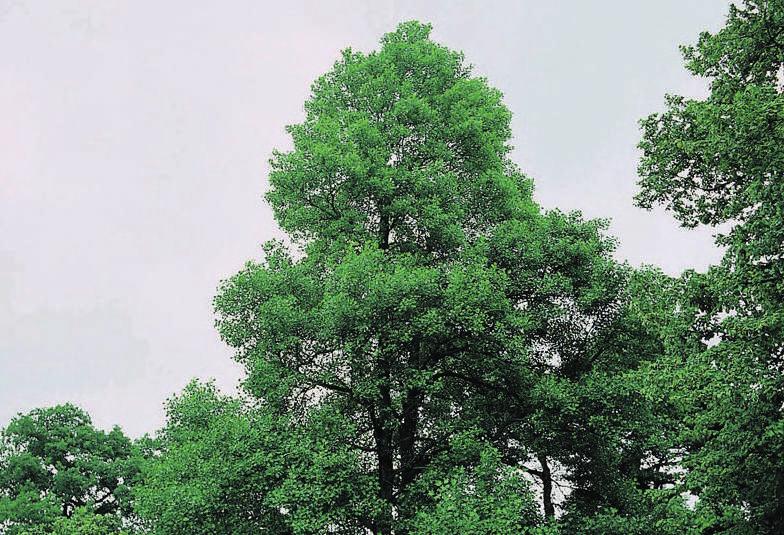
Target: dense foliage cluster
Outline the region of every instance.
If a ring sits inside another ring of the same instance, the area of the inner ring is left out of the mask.
[[[784,57],[784,3],[779,0],[750,0],[741,7],[731,6],[726,26],[716,34],[703,33],[695,46],[684,48],[688,70],[711,81],[709,97],[699,100],[668,96],[666,111],[643,120],[640,206],[666,205],[685,226],[700,224],[720,227],[719,243],[727,248],[722,263],[705,274],[690,274],[682,299],[695,311],[692,328],[703,343],[686,351],[671,352],[670,366],[665,370],[669,384],[667,392],[684,411],[682,434],[677,443],[683,449],[686,488],[705,499],[725,519],[719,528],[756,533],[784,533],[784,339],[784,96],[782,92]]]
[[[246,370],[242,397],[222,396],[211,383],[194,382],[167,403],[167,425],[154,437],[131,441],[118,430],[96,431],[86,414],[69,404],[16,417],[3,432],[0,447],[0,529],[7,533],[298,534],[687,534],[784,532],[784,385],[782,363],[784,352],[784,112],[782,90],[784,51],[784,4],[779,0],[751,0],[730,10],[726,27],[683,49],[690,71],[710,79],[710,95],[699,101],[668,95],[666,111],[643,120],[639,206],[665,205],[684,225],[719,225],[726,254],[720,266],[672,278],[653,268],[635,269],[613,258],[615,242],[605,234],[606,222],[542,208],[532,199],[532,182],[510,161],[511,117],[499,93],[471,71],[463,56],[430,40],[430,26],[409,21],[383,37],[379,51],[366,54],[347,49],[331,70],[314,83],[302,123],[288,127],[294,148],[272,155],[267,200],[291,243],[266,243],[264,257],[222,283],[215,301],[218,329]]]
[[[108,533],[122,528],[121,518],[132,511],[131,487],[138,481],[141,458],[131,441],[116,427],[108,433],[95,429],[88,414],[72,405],[64,405],[51,408],[36,409],[11,421],[0,436],[0,528],[9,535],[47,533]]]

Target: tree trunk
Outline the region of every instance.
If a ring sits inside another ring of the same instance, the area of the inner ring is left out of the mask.
[[[416,474],[415,459],[415,446],[418,424],[419,409],[421,393],[418,388],[412,388],[407,394],[404,401],[402,419],[400,430],[400,445],[401,477],[401,490],[403,489],[414,480]]]
[[[379,230],[379,247],[383,250],[387,250],[389,246],[389,238],[390,230],[389,219],[386,214],[380,213]],[[379,207],[380,212],[385,208]]]
[[[393,417],[389,379],[389,372],[387,363],[382,360],[382,366],[387,382],[380,387],[380,403],[378,417],[374,422],[374,436],[375,440],[378,466],[379,496],[384,503],[384,510],[378,524],[378,535],[390,535],[392,531],[392,511],[394,504],[394,489],[395,481],[393,431],[389,426]]]
[[[547,520],[554,518],[555,514],[555,510],[552,498],[552,478],[550,469],[546,455],[539,455],[538,457],[541,467],[541,477],[543,488],[543,505],[545,517]]]
[[[393,453],[388,438],[382,438],[378,444],[378,473],[379,477],[380,497],[384,502],[385,509],[379,521],[379,527],[378,531],[379,535],[390,535],[392,532],[392,511],[394,495],[394,476]],[[382,431],[383,436],[388,432]]]

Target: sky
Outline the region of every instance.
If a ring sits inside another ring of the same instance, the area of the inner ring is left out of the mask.
[[[118,424],[133,437],[156,430],[164,421],[163,402],[194,378],[211,379],[231,393],[243,373],[215,331],[212,301],[218,284],[261,253],[262,242],[282,235],[263,199],[270,152],[291,146],[283,126],[300,121],[311,81],[329,69],[345,46],[368,52],[401,21],[415,19],[433,23],[432,39],[464,52],[476,71],[501,90],[513,115],[514,159],[535,182],[535,197],[544,207],[581,210],[586,216],[612,218],[610,232],[620,240],[617,257],[634,265],[653,264],[676,276],[686,268],[703,269],[720,258],[709,229],[684,230],[664,211],[646,212],[634,206],[640,118],[662,109],[664,93],[704,96],[707,85],[683,70],[678,45],[695,41],[700,31],[720,28],[728,7],[725,0],[469,1],[226,1],[0,0],[0,427],[20,411],[70,401],[86,409],[100,428]]]

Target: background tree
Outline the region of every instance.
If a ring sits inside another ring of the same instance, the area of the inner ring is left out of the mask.
[[[689,487],[721,515],[730,518],[719,527],[757,533],[781,533],[784,529],[784,424],[781,411],[784,395],[782,360],[784,353],[784,175],[784,96],[782,92],[782,67],[784,63],[784,4],[779,0],[749,0],[731,8],[725,26],[715,34],[702,33],[696,45],[683,49],[689,71],[710,80],[710,94],[703,100],[668,95],[666,111],[644,119],[638,203],[646,208],[658,203],[666,207],[686,226],[711,225],[721,229],[716,242],[726,248],[722,264],[709,272],[685,299],[699,306],[703,346],[681,355],[689,371],[670,369],[674,394],[687,410],[682,444],[688,453],[684,459]]]
[[[107,433],[94,427],[87,413],[72,405],[66,404],[48,408],[37,409],[13,419],[2,432],[0,446],[0,525],[8,534],[27,533],[34,529],[48,529],[55,524],[63,526],[62,518],[70,518],[78,509],[81,518],[88,514],[117,518],[131,513],[131,498],[129,489],[137,477],[139,461],[131,441],[116,427]],[[96,517],[96,522],[113,523],[110,519],[102,520]]]
[[[167,406],[167,423],[157,438],[156,453],[143,465],[143,482],[135,487],[136,509],[153,533],[172,534],[317,533],[334,524],[359,531],[355,520],[361,512],[373,509],[373,485],[358,475],[356,455],[334,443],[335,421],[324,413],[313,417],[314,428],[299,428],[260,405],[244,400],[220,395],[213,385],[193,382],[178,396],[171,399]],[[339,429],[340,435],[349,435],[353,430]]]

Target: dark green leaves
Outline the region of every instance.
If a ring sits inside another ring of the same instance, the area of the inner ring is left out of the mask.
[[[718,512],[717,525],[742,532],[779,533],[784,529],[784,474],[781,406],[784,398],[782,363],[784,356],[784,201],[784,101],[781,75],[784,62],[784,3],[779,0],[748,0],[739,6],[732,6],[725,26],[715,34],[703,33],[695,46],[684,49],[688,69],[711,80],[709,96],[701,100],[667,97],[667,111],[644,119],[638,202],[641,206],[665,205],[685,226],[711,225],[724,232],[716,241],[727,248],[722,263],[704,276],[687,275],[673,315],[677,319],[681,310],[692,310],[693,324],[687,328],[680,322],[665,322],[664,336],[669,347],[669,365],[659,369],[668,382],[670,396],[683,411],[683,427],[679,442],[685,453],[683,461],[688,488]]]
[[[129,489],[138,476],[138,456],[130,440],[117,427],[108,433],[94,428],[88,414],[72,405],[68,404],[49,408],[37,409],[13,419],[3,431],[0,446],[0,525],[6,525],[9,533],[26,533],[28,529],[50,529],[57,520],[60,529],[67,525],[57,519],[61,517],[70,517],[78,511],[80,515],[106,515],[106,519],[94,521],[119,524],[121,514],[129,515],[131,511],[131,499]]]

